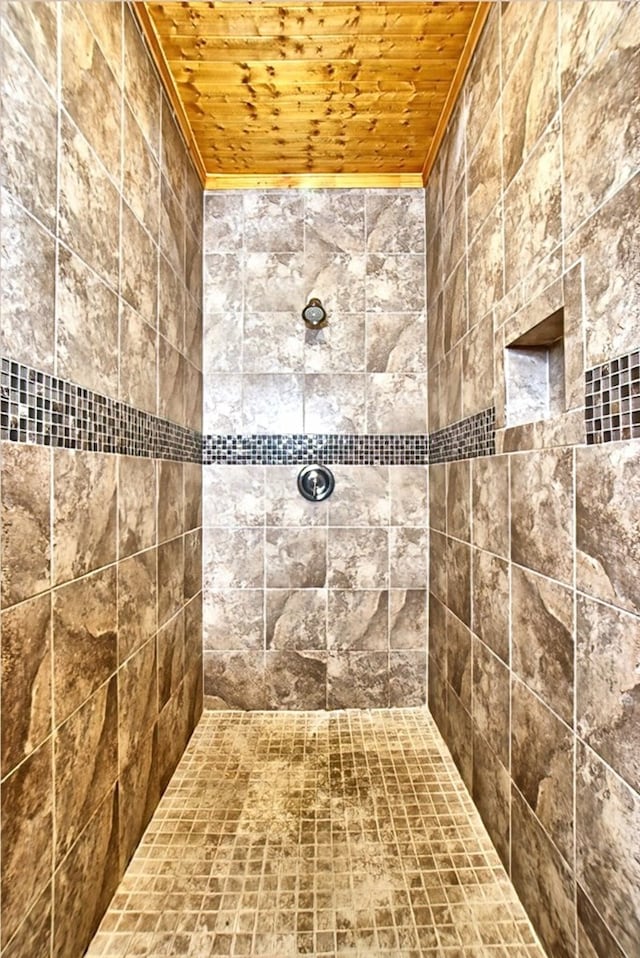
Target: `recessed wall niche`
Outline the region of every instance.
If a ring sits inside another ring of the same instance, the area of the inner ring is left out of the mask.
[[[505,351],[506,421],[507,428],[560,415],[565,411],[564,312],[563,305],[531,328],[506,345]]]

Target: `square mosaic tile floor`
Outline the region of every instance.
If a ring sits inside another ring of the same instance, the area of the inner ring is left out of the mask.
[[[544,955],[433,721],[423,708],[392,711],[205,713],[87,953],[91,956],[259,956],[265,958],[296,956],[465,956],[537,956]]]

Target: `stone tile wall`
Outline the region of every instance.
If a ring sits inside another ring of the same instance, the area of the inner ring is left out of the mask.
[[[201,191],[129,9],[121,2],[2,4],[2,300],[3,410],[8,409],[0,452],[2,527],[1,698],[2,958],[80,955],[84,950],[182,752],[201,707],[201,464],[182,461],[172,437],[199,436],[201,429]],[[153,448],[146,448],[142,424],[154,422]],[[14,390],[12,361],[26,366],[24,391],[17,372]],[[137,456],[112,454],[124,439]],[[130,409],[121,421],[113,411]]]
[[[640,784],[637,662],[640,654],[640,445],[634,416],[640,328],[638,209],[640,138],[640,8],[630,3],[495,4],[427,189],[429,428],[431,433],[494,404],[496,411],[496,456],[430,465],[431,535],[429,666],[429,704],[506,866],[550,956],[635,956],[640,935]],[[560,309],[564,318],[564,352],[558,392],[562,405],[548,418],[509,427],[504,350]]]
[[[206,465],[203,470],[205,695],[209,706],[250,708],[381,707],[422,703],[425,696],[427,543],[426,384],[424,199],[421,191],[351,190],[223,192],[205,197],[204,366],[204,450],[233,447],[236,434],[258,434],[252,448],[259,465]],[[310,505],[296,491],[297,466],[278,465],[281,433],[323,449],[322,461],[344,463],[340,440],[348,441],[347,464],[335,465],[336,488],[329,502]],[[307,331],[300,314],[309,297],[318,295],[327,309],[329,325],[321,331]],[[251,443],[238,438],[236,445],[251,460]],[[408,435],[418,438],[423,452],[417,460]],[[397,435],[405,436],[400,452],[392,452]]]

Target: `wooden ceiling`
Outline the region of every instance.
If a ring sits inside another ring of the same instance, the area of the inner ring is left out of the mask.
[[[321,2],[272,2],[268,0],[201,0],[197,2],[138,2],[134,7],[203,182],[208,189],[264,186],[418,186],[425,183],[489,7],[487,2],[419,2],[363,0],[357,3],[328,0]]]

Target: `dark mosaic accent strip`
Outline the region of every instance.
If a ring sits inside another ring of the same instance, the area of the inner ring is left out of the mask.
[[[585,378],[585,417],[587,444],[596,444],[640,437],[640,349],[632,352],[586,371]]]
[[[426,434],[381,435],[299,434],[255,435],[206,435],[203,440],[203,464],[250,465],[301,465],[317,462],[325,464],[362,465],[427,465],[429,442]]]
[[[465,418],[429,435],[429,463],[433,464],[485,456],[495,455],[495,407],[490,407],[475,415]]]
[[[202,462],[202,437],[200,433],[64,380],[3,357],[1,361],[0,382],[0,439],[70,449],[195,462]]]

